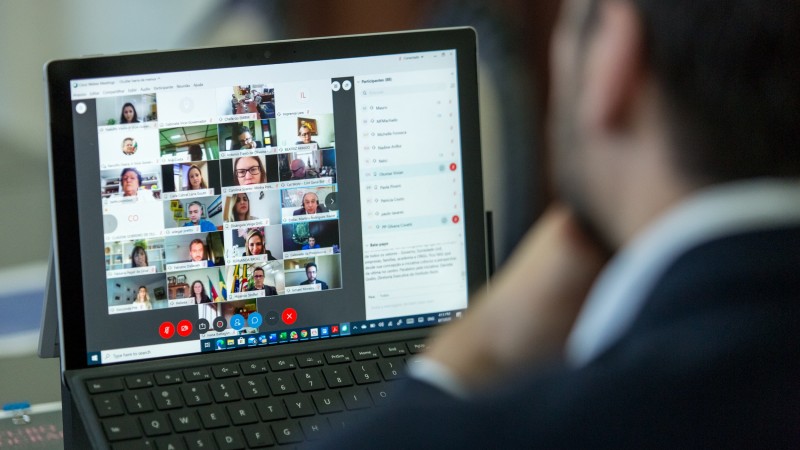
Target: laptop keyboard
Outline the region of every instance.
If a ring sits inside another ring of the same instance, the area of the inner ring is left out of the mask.
[[[366,409],[382,406],[392,401],[388,383],[403,377],[407,357],[425,349],[424,340],[406,342],[279,357],[250,361],[93,380],[87,381],[87,387],[105,435],[115,449],[215,449],[228,450],[299,444],[320,438],[333,429],[345,427]]]

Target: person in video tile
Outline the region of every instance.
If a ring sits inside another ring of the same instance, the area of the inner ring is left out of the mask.
[[[217,231],[216,226],[208,220],[202,219],[203,205],[197,201],[192,201],[187,208],[188,215],[190,220],[183,225],[186,226],[200,226],[200,231],[203,232]]]
[[[303,250],[316,249],[320,248],[320,246],[316,241],[315,237],[313,236],[309,236],[306,244],[303,245],[301,249]]]
[[[234,149],[238,150],[243,149],[250,149],[261,148],[262,146],[261,142],[253,139],[252,133],[250,129],[246,126],[242,126],[235,130],[236,139],[238,144],[238,146]]]
[[[190,252],[190,259],[192,262],[207,261],[208,263],[208,267],[213,267],[214,265],[212,260],[208,259],[207,255],[206,246],[204,242],[200,239],[194,239],[190,244],[189,248]]]
[[[327,283],[316,278],[317,274],[317,266],[314,262],[310,262],[305,265],[305,269],[307,277],[307,280],[300,283],[302,285],[321,284],[321,289],[325,290],[329,289]]]
[[[257,220],[258,218],[250,215],[250,203],[248,193],[240,193],[235,195],[235,200],[226,220],[230,222],[236,221]]]
[[[260,158],[251,156],[236,158],[234,162],[234,177],[236,181],[236,185],[246,185],[261,184],[266,182],[266,172]]]
[[[328,212],[327,208],[319,204],[319,200],[317,194],[313,192],[307,192],[303,197],[303,207],[293,212],[294,216],[309,214],[314,214]]]
[[[127,155],[131,155],[135,154],[138,149],[138,145],[135,140],[131,137],[126,137],[122,143],[122,150],[123,154]]]
[[[136,123],[140,122],[135,108],[133,104],[128,102],[123,105],[120,117],[120,124],[127,124]]]
[[[143,267],[148,267],[148,257],[146,251],[142,246],[136,245],[133,249],[130,256],[132,268]]]
[[[272,255],[270,250],[266,249],[265,241],[263,233],[257,229],[253,229],[248,232],[246,239],[246,251],[244,256],[249,256],[266,254],[268,256],[268,260],[276,260],[276,258]]]
[[[266,296],[270,296],[277,295],[277,291],[275,287],[268,285],[264,283],[265,275],[264,269],[260,267],[256,267],[253,271],[252,275],[254,282],[252,290],[264,290]]]
[[[301,159],[298,158],[291,161],[290,165],[291,175],[290,180],[296,180],[314,178],[318,178],[319,174],[313,169],[307,168],[305,162]]]
[[[140,305],[144,305],[144,309],[148,310],[152,309],[152,305],[149,294],[145,286],[140,286],[138,289],[136,298],[134,301],[135,304]]]
[[[196,304],[208,303],[212,303],[212,301],[205,291],[205,288],[202,282],[196,279],[191,286],[191,294],[194,299]]]
[[[137,169],[128,167],[122,170],[120,178],[121,191],[112,196],[119,197],[135,197],[141,200],[153,199],[153,195],[151,191],[147,189],[140,189],[142,182],[142,175]]]
[[[300,140],[296,142],[297,145],[316,144],[316,141],[311,140],[312,132],[310,128],[304,125],[299,127],[298,136]]]
[[[190,160],[193,161],[202,161],[203,159],[203,151],[201,146],[197,144],[191,144],[188,149],[188,153],[190,156]]]
[[[188,171],[188,186],[183,190],[192,190],[207,189],[207,184],[203,178],[202,173],[198,166],[192,164]]]

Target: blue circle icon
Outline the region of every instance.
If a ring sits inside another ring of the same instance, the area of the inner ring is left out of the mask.
[[[252,328],[257,328],[262,324],[263,320],[262,316],[259,312],[255,312],[250,314],[249,315],[247,321],[248,322],[248,326]]]
[[[236,314],[231,317],[230,322],[230,326],[235,330],[240,330],[245,327],[246,322],[244,318],[241,314]]]

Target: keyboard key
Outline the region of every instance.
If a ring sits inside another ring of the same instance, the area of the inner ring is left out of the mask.
[[[211,379],[211,374],[207,368],[195,368],[191,369],[187,369],[183,370],[184,378],[187,382],[191,382],[202,381]]]
[[[268,374],[266,377],[268,383],[271,390],[274,395],[283,395],[295,393],[297,392],[297,387],[291,375],[292,374],[279,374]]]
[[[377,366],[375,362],[363,362],[361,363],[352,364],[350,367],[357,384],[367,384],[381,381],[381,379]]]
[[[160,438],[156,439],[156,445],[159,450],[184,450],[187,448],[182,437],[175,435],[177,436],[172,436]]]
[[[214,400],[218,403],[240,400],[241,396],[238,389],[237,384],[234,380],[229,380],[225,381],[215,381],[209,384]]]
[[[271,371],[277,371],[292,370],[296,368],[297,364],[294,357],[281,357],[268,360]]]
[[[93,402],[98,415],[101,418],[123,415],[124,411],[118,394],[107,394],[93,398]]]
[[[336,412],[340,412],[344,410],[344,404],[338,391],[327,391],[312,394],[313,400],[320,414],[327,414]]]
[[[353,385],[353,379],[347,366],[341,366],[337,367],[326,367],[322,369],[324,375],[329,387],[334,388],[349,386]]]
[[[295,373],[295,377],[300,390],[304,392],[320,390],[325,388],[325,384],[319,370],[303,370]]]
[[[300,424],[307,440],[311,441],[325,438],[330,432],[331,429],[325,417],[314,417],[312,418],[300,419]]]
[[[208,387],[202,384],[181,386],[180,390],[181,390],[186,406],[197,406],[210,404],[212,402],[211,395],[208,389]]]
[[[417,354],[426,350],[427,346],[427,341],[423,340],[417,340],[411,341],[406,343],[410,354]]]
[[[226,378],[239,376],[240,372],[237,364],[224,364],[220,365],[212,366],[212,372],[215,378]]]
[[[141,437],[141,432],[134,418],[130,417],[118,417],[116,418],[108,419],[101,421],[102,426],[108,440],[112,442],[117,441],[137,438]]]
[[[153,404],[151,398],[150,393],[146,391],[136,391],[134,392],[128,392],[123,394],[122,397],[128,412],[134,414],[153,411]]]
[[[170,413],[169,416],[171,422],[174,430],[179,433],[191,431],[196,431],[200,430],[200,424],[199,419],[195,411],[189,410],[182,410],[184,411]]]
[[[125,383],[129,389],[139,389],[148,387],[152,387],[154,384],[152,377],[148,374],[143,375],[137,375],[125,377]]]
[[[278,399],[266,399],[255,403],[261,420],[265,422],[279,420],[287,418],[286,412],[282,402]]]
[[[369,360],[370,359],[375,359],[379,357],[377,347],[367,347],[353,350],[354,359],[357,361]]]
[[[167,372],[161,372],[154,374],[155,381],[157,385],[162,386],[182,383],[183,378],[180,371],[169,371]]]
[[[326,360],[328,364],[337,364],[351,362],[352,360],[351,352],[348,350],[336,350],[338,351],[325,352],[324,355]]]
[[[302,368],[307,368],[320,366],[324,364],[323,358],[321,354],[310,354],[306,355],[302,355],[297,358],[299,367]]]
[[[209,406],[203,407],[197,411],[204,428],[210,429],[228,426],[229,422],[227,414],[222,406],[218,405],[213,405]]]
[[[400,360],[389,361],[391,360],[386,360],[384,361],[379,361],[378,366],[384,379],[387,381],[390,381],[404,377],[403,370]]]
[[[369,386],[368,389],[373,401],[376,406],[384,406],[390,403],[390,394],[389,390],[384,386]]]
[[[379,346],[381,354],[385,357],[402,356],[408,354],[404,343],[399,343],[397,344],[393,344],[383,345]]]
[[[121,379],[117,378],[111,378],[107,379],[104,379],[87,381],[86,383],[88,391],[93,394],[120,391],[124,389]]]
[[[183,406],[182,398],[177,387],[160,387],[152,391],[156,408],[160,410],[176,409]]]
[[[345,405],[348,410],[354,410],[368,408],[372,406],[372,402],[369,394],[365,388],[348,388],[341,392]]]
[[[241,450],[245,449],[244,440],[240,431],[236,429],[231,429],[229,430],[225,430],[215,431],[214,434],[219,450]]]
[[[303,435],[299,425],[297,422],[288,422],[279,425],[275,424],[271,425],[272,429],[279,444],[284,444],[299,443],[303,441]]]
[[[171,432],[168,419],[163,413],[151,413],[139,417],[142,428],[148,437],[166,435]]]
[[[244,378],[237,380],[237,381],[245,399],[250,399],[267,397],[269,393],[263,378],[258,376],[251,376],[253,377]]]
[[[257,425],[252,425],[243,427],[242,432],[248,447],[255,448],[273,446],[275,443],[272,433],[267,424],[259,424]]]
[[[247,403],[239,403],[226,406],[231,419],[232,423],[237,426],[250,424],[258,422],[258,418],[255,410],[251,404]]]
[[[261,360],[257,361],[253,361],[246,363],[240,363],[243,375],[251,375],[260,374],[268,372],[268,364],[267,360]]]
[[[285,404],[290,417],[295,418],[311,416],[316,414],[311,398],[306,395],[297,395],[284,398]]]
[[[207,450],[216,448],[215,441],[211,432],[199,432],[199,433],[195,433],[184,436],[187,446],[188,450]]]

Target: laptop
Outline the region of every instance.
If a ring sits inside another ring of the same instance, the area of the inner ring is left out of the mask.
[[[99,56],[49,62],[45,67],[48,101],[55,278],[58,299],[63,384],[90,446],[97,448],[238,448],[297,444],[323,437],[326,430],[347,424],[352,415],[391,402],[391,384],[425,347],[425,339],[436,326],[461,318],[488,275],[481,174],[475,32],[459,28],[265,43],[227,47]]]

